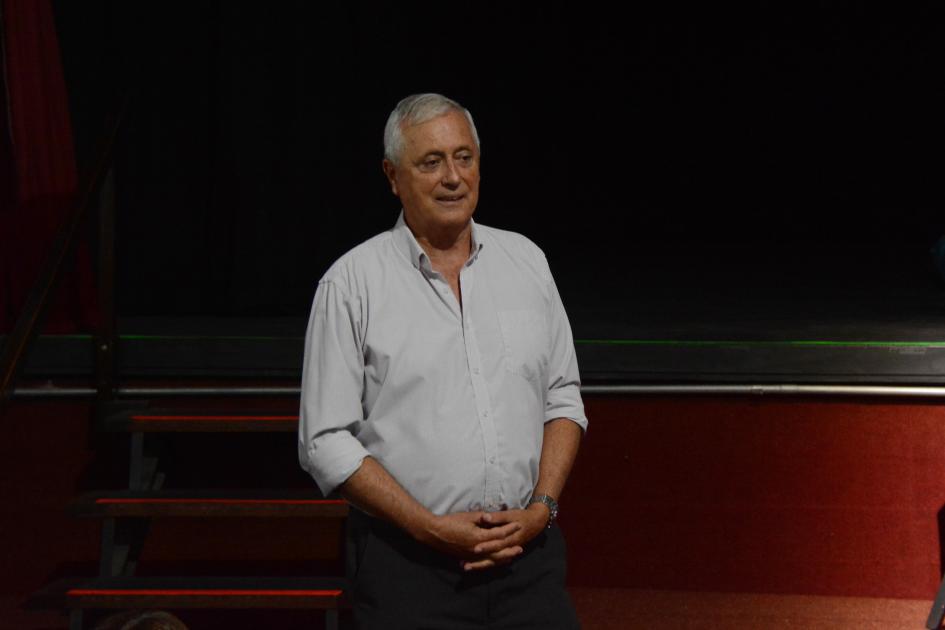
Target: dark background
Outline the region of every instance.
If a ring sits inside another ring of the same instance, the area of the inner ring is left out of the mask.
[[[941,12],[935,3],[909,3],[876,9],[836,4],[617,8],[585,3],[411,4],[377,7],[358,2],[74,2],[54,1],[81,167],[102,127],[104,113],[125,86],[137,86],[137,96],[119,150],[119,308],[122,315],[306,316],[318,277],[334,259],[356,243],[391,226],[399,208],[380,171],[383,124],[399,98],[420,91],[439,91],[465,104],[474,115],[483,145],[483,180],[477,221],[526,233],[546,250],[566,302],[607,307],[672,294],[678,316],[709,293],[742,302],[787,295],[793,301],[870,294],[879,302],[906,291],[945,294],[930,262],[929,249],[942,232]]]
[[[440,90],[471,107],[485,146],[480,221],[528,233],[547,251],[578,336],[600,323],[601,336],[623,334],[604,320],[621,316],[658,336],[667,320],[695,339],[753,337],[731,321],[781,325],[832,315],[837,327],[804,328],[805,339],[859,337],[945,339],[945,288],[932,269],[927,248],[942,234],[942,18],[938,3],[910,3],[871,10],[830,3],[729,8],[649,5],[622,13],[584,3],[458,7],[441,3],[377,10],[360,3],[120,2],[54,0],[81,166],[85,165],[105,114],[125,85],[139,86],[120,150],[119,307],[125,318],[184,315],[216,315],[243,322],[286,316],[304,321],[316,281],[330,262],[350,246],[391,225],[398,209],[380,174],[381,128],[396,100],[413,91]],[[930,599],[940,580],[943,406],[929,400],[606,397],[589,396],[587,410],[595,423],[573,473],[562,521],[569,532],[572,585]],[[19,402],[0,447],[11,548],[3,616],[55,571],[94,575],[98,555],[99,523],[66,521],[62,508],[84,483],[95,455],[89,433],[91,406],[60,400]],[[578,344],[583,376],[618,373],[622,382],[921,382],[942,384],[945,359],[923,345],[850,351],[792,346],[785,361],[753,345],[629,348],[604,356],[604,344]],[[153,561],[236,559],[306,558],[313,541],[308,524],[295,539],[215,526],[211,532],[172,527],[152,538]],[[220,354],[247,356],[244,373],[260,379],[260,360],[231,339],[121,340],[126,362],[180,378],[182,348],[196,348],[188,374],[207,374],[207,344]],[[273,366],[298,371],[301,342],[264,339],[258,345],[279,355]],[[892,317],[912,308],[930,316],[924,330]],[[618,495],[624,498],[612,519],[585,518]],[[896,326],[876,328],[887,315]]]

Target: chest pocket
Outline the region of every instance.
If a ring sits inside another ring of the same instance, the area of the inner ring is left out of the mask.
[[[507,371],[532,381],[537,380],[544,371],[548,360],[549,342],[547,324],[543,313],[535,310],[511,310],[497,312],[502,337],[504,361]]]

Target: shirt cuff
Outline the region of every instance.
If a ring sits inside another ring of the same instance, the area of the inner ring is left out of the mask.
[[[339,430],[324,434],[311,440],[309,445],[299,444],[300,465],[312,476],[323,495],[327,496],[357,471],[364,458],[371,455],[359,441],[346,430]]]
[[[586,432],[588,424],[578,386],[569,387],[557,389],[550,392],[546,405],[544,422],[546,423],[558,418],[568,418],[580,426],[582,430]]]

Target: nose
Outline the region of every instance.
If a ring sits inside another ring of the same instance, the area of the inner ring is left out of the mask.
[[[445,169],[442,176],[442,182],[444,186],[455,187],[459,185],[460,181],[459,173],[453,160],[448,158],[444,161]]]

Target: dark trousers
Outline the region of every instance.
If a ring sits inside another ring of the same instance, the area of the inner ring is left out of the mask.
[[[566,551],[563,537],[557,526],[545,530],[527,545],[523,553],[509,564],[481,571],[463,572],[457,558],[443,554],[415,541],[400,529],[367,516],[352,507],[348,521],[347,572],[353,595],[356,627],[361,630],[519,629],[551,629],[572,630],[580,627],[576,614],[565,589]]]

